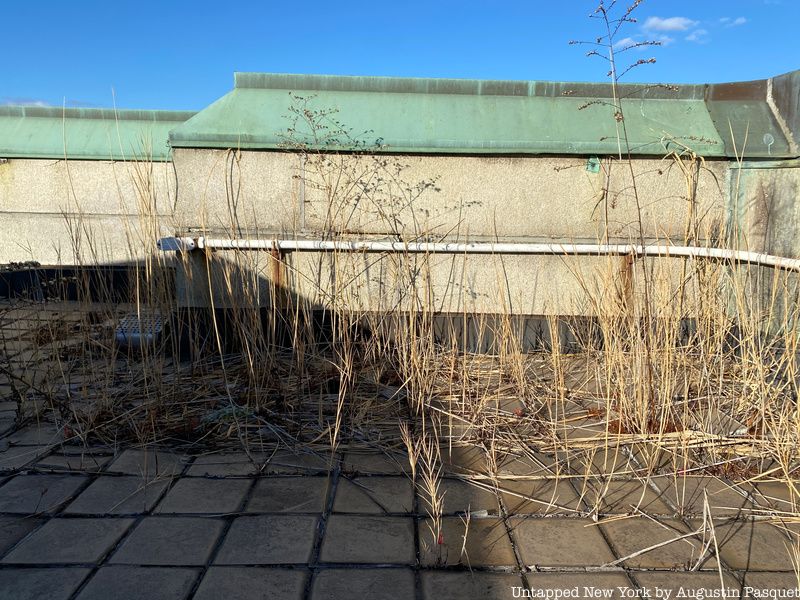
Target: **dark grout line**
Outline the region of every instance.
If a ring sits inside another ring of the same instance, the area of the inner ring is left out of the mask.
[[[694,530],[689,520],[693,515],[682,513],[677,504],[673,502],[667,493],[669,489],[669,481],[659,481],[668,479],[666,475],[662,477],[653,477],[648,473],[646,477],[647,486],[653,491],[657,493],[657,498],[674,511],[673,518],[686,527],[690,531]],[[709,558],[714,558],[723,571],[731,576],[743,587],[744,582],[734,569],[723,560],[717,553],[713,545],[709,545]],[[623,446],[622,450],[626,457],[640,468],[645,469],[629,446]],[[629,578],[638,587],[638,581],[630,574],[633,570],[626,568]],[[744,499],[751,502],[756,499],[749,492]],[[703,539],[699,534],[694,536],[695,540],[700,542],[702,550]],[[616,558],[621,558],[610,543],[609,544]],[[723,478],[711,476],[714,479],[718,479],[729,485]],[[732,518],[738,519],[740,512]],[[606,537],[601,527],[601,533]],[[713,515],[709,518],[714,519]]]
[[[181,475],[185,479],[203,479],[215,481],[221,480],[252,479],[258,480],[261,479],[272,479],[307,478],[327,478],[329,473],[321,471],[314,471],[305,473],[301,472],[293,473],[263,473],[244,475]]]
[[[187,596],[189,600],[193,599],[209,569],[216,559],[235,519],[244,513],[245,508],[249,502],[255,490],[257,479],[252,477],[250,484],[239,505],[239,511],[224,515],[224,526],[207,559],[194,583]]]
[[[38,469],[36,469],[35,463],[40,461],[53,454],[53,448],[50,448],[41,455],[35,456],[19,467],[15,467],[10,469],[5,469],[0,471],[0,477],[6,477],[6,479],[0,481],[0,487],[4,486],[5,484],[16,476],[22,474],[26,474],[37,473]],[[35,447],[36,446],[14,445],[15,448]],[[85,474],[82,472],[78,472],[74,474]]]
[[[69,600],[75,600],[82,591],[93,578],[100,568],[108,564],[108,560],[133,533],[144,518],[152,514],[155,509],[180,477],[189,467],[195,459],[188,457],[180,473],[176,474],[170,475],[170,480],[158,496],[149,510],[146,510],[134,517],[134,521],[117,541],[91,568],[90,572],[69,598]],[[112,465],[115,459],[112,459],[104,468],[102,472],[93,474],[92,482],[96,481],[100,476],[107,473],[107,469]],[[155,478],[159,478],[158,471],[158,465],[156,460],[156,473]],[[120,456],[122,452],[115,455]],[[140,477],[145,478],[141,474]]]
[[[412,564],[390,563],[318,563],[313,567],[313,571],[342,570],[350,571],[363,570],[372,570],[417,571],[421,574],[426,572],[435,573],[445,572],[456,573],[519,574],[517,566],[488,566],[446,565],[415,568]],[[209,565],[215,568],[232,568],[297,570],[311,573],[311,568],[308,563],[235,563],[237,564]],[[0,564],[0,571],[22,569],[94,568],[96,563],[20,563],[16,564]],[[193,569],[201,572],[205,568],[196,564],[125,564],[110,565],[117,567],[161,569]],[[594,572],[619,573],[622,569],[609,570],[583,569],[576,567],[543,567],[540,572],[569,573],[581,574]],[[632,572],[647,573],[676,573],[672,569],[640,569]],[[199,577],[198,584],[202,582],[202,577]],[[705,573],[717,571],[704,570]],[[787,574],[792,571],[782,571]]]
[[[52,516],[42,518],[40,523],[33,529],[18,540],[3,553],[0,553],[0,561],[10,554],[15,549],[19,546],[27,539],[39,530],[54,517]],[[25,516],[21,515],[13,515],[19,517],[20,519],[41,518],[33,515],[29,515]],[[4,565],[0,562],[0,568]]]
[[[520,574],[517,566],[463,565],[445,565],[415,568],[412,564],[394,563],[338,563],[320,562],[313,567],[315,571],[338,570],[417,570],[421,573],[429,572],[433,573],[446,572],[457,573]],[[639,574],[662,573],[678,576],[692,574],[719,574],[716,569],[709,568],[698,571],[677,571],[672,568],[630,568],[616,567],[612,568],[567,566],[539,566],[536,571],[529,571],[528,574],[535,573],[587,574],[598,573],[616,574],[623,573],[633,576]],[[93,568],[97,563],[0,563],[0,571],[10,571],[21,569]],[[310,571],[309,563],[232,563],[221,565],[210,565],[216,568],[280,569],[291,570]],[[173,568],[203,570],[202,566],[195,564],[152,564],[120,563],[106,566],[160,569],[169,569]],[[741,569],[731,572],[736,574],[749,573],[774,573],[794,575],[794,570],[754,570],[746,571]]]
[[[420,537],[420,523],[422,519],[421,513],[422,513],[421,507],[422,501],[420,495],[418,482],[419,474],[416,468],[412,469],[410,462],[411,458],[408,453],[404,453],[407,461],[409,461],[409,471],[406,475],[411,481],[413,493],[413,501],[412,510],[414,514],[413,523],[413,531],[415,559],[415,563],[413,567],[414,581],[414,590],[416,600],[423,600],[422,573],[422,553]],[[412,429],[410,433],[413,439],[418,433],[418,423],[407,395],[405,396],[407,413],[406,417]]]
[[[520,550],[516,542],[512,527],[509,521],[509,513],[506,505],[499,490],[498,486],[495,482],[493,491],[500,510],[500,515],[513,551],[517,565],[517,571],[524,589],[532,589],[526,574],[527,568],[522,559]]]
[[[4,553],[0,553],[0,561],[4,558],[31,536],[37,532],[53,519],[59,517],[61,512],[92,484],[95,478],[91,475],[87,475],[85,484],[79,487],[52,510],[45,512],[24,514],[22,513],[0,513],[2,515],[10,515],[21,519],[28,518],[42,519],[39,525],[33,529],[7,549]],[[9,478],[9,481],[14,478]]]
[[[415,564],[413,568],[415,596],[416,600],[423,600],[423,593],[421,567],[420,522],[421,518],[420,513],[421,500],[418,487],[418,473],[414,473],[414,477],[410,477],[412,485],[413,495],[413,502],[412,509],[414,517],[413,520],[413,535],[415,558]]]
[[[248,517],[265,516],[318,516],[320,511],[233,511],[231,512],[154,512],[148,516],[152,518],[187,518],[191,517],[204,518]],[[362,512],[353,512],[331,511],[330,516],[357,517],[372,518],[376,517],[399,518],[406,518],[418,520],[424,520],[429,518],[428,513]],[[140,512],[124,513],[63,513],[51,516],[61,519],[108,518],[136,518],[144,514]],[[538,514],[513,515],[513,518],[522,520],[526,519],[533,520],[558,518],[578,520],[581,518],[567,515],[553,514],[544,515]],[[0,512],[0,517],[33,518],[39,517],[39,514]],[[469,518],[474,521],[501,519],[500,515],[473,515]],[[442,513],[442,519],[463,518],[467,515],[463,512]]]
[[[466,567],[459,565],[440,567],[423,567],[421,563],[420,524],[428,515],[421,511],[421,497],[414,481],[413,513],[342,513],[332,511],[340,479],[345,476],[341,468],[341,459],[335,462],[333,470],[326,474],[314,470],[294,473],[263,473],[247,476],[227,476],[187,475],[195,458],[187,456],[181,472],[172,476],[150,509],[142,513],[65,515],[62,511],[100,477],[128,477],[132,475],[107,471],[113,460],[96,471],[41,472],[37,469],[25,470],[25,474],[87,477],[87,481],[62,502],[49,514],[43,514],[41,523],[5,552],[4,557],[30,536],[55,518],[64,519],[133,517],[135,520],[115,544],[94,564],[60,564],[0,565],[0,570],[35,568],[79,567],[92,569],[70,598],[74,600],[128,538],[144,518],[191,517],[223,518],[225,524],[204,566],[192,565],[129,565],[155,568],[172,567],[192,568],[198,571],[188,597],[193,598],[216,558],[235,519],[241,516],[276,515],[308,515],[319,516],[311,558],[308,564],[245,564],[224,566],[265,567],[303,570],[306,575],[304,599],[309,600],[317,574],[328,569],[413,569],[415,585],[415,597],[422,600],[422,574],[431,571],[513,573],[520,576],[525,587],[529,587],[527,574],[531,570],[523,563],[510,519],[572,518],[585,520],[591,509],[587,497],[580,494],[576,487],[582,480],[572,477],[566,479],[580,498],[585,511],[568,514],[532,514],[510,515],[495,485],[494,493],[500,507],[500,514],[515,555],[516,567]],[[332,515],[366,516],[412,517],[416,562],[413,566],[396,564],[326,563],[319,560],[328,522]],[[156,508],[181,478],[191,479],[230,480],[248,479],[250,483],[236,513],[155,513]],[[244,512],[255,491],[258,481],[262,479],[295,478],[320,478],[324,476],[329,479],[324,512],[299,513],[295,512]],[[537,567],[536,571],[561,573],[614,572],[623,573],[634,588],[640,589],[635,574],[653,572],[674,572],[670,569],[641,569],[622,567],[611,569],[560,567]],[[675,508],[674,504],[656,484],[655,479],[668,488],[669,481],[647,476],[647,483],[670,508]],[[712,545],[711,553],[726,572],[743,586],[741,573],[733,569],[717,556]],[[383,473],[359,474],[364,478],[409,477],[405,474]],[[658,515],[657,518],[670,517],[687,526],[694,515],[678,515]],[[619,553],[603,529],[599,528],[601,535],[615,557],[620,558]],[[4,480],[0,477],[1,487],[22,473],[13,473]],[[21,518],[33,518],[38,516],[13,513],[0,513]],[[741,514],[719,518],[733,522],[741,518]],[[574,468],[576,461],[566,464],[567,472],[577,473]],[[599,479],[586,480],[591,486],[603,484]],[[601,517],[620,513],[597,512],[596,516]],[[496,520],[497,516],[471,517],[476,520],[484,518]],[[49,453],[30,461],[45,460]],[[640,478],[631,480],[641,482]]]
[[[596,491],[592,484],[597,482],[584,477],[584,483],[581,489],[578,489],[578,477],[588,474],[591,470],[593,465],[594,455],[590,456],[585,456],[586,463],[585,467],[586,473],[580,473],[574,468],[575,460],[566,462],[566,470],[570,475],[574,475],[577,477],[569,477],[568,482],[571,488],[579,499],[579,501],[583,508],[583,518],[592,513],[594,507],[590,506],[585,492],[590,491]],[[598,526],[596,528],[613,557],[617,559],[621,558],[603,528]],[[629,584],[635,589],[639,589],[638,584],[629,574],[626,568],[620,566],[620,571],[625,573],[625,576]],[[627,447],[623,447],[623,453],[627,455],[629,460],[635,460],[632,454]],[[601,514],[597,513],[594,515],[598,520]],[[598,504],[602,501],[602,497],[599,497]],[[616,453],[613,458],[616,460]]]
[[[23,570],[32,569],[54,569],[75,568],[94,569],[97,563],[17,563],[13,564],[0,564],[0,571],[7,570],[15,570],[19,569]],[[182,569],[191,568],[198,570],[201,568],[197,565],[164,565],[142,564],[115,564],[114,567],[149,568],[155,569],[172,568],[178,568]]]
[[[303,594],[303,600],[310,600],[316,574],[319,569],[319,559],[328,521],[333,512],[332,510],[341,473],[341,464],[343,456],[336,458],[333,465],[333,469],[329,472],[329,481],[327,489],[326,503],[323,513],[319,518],[315,539],[308,566],[309,572]]]

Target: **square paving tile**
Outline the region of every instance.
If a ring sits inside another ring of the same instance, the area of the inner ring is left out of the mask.
[[[637,598],[630,581],[623,573],[551,573],[527,573],[526,577],[531,588],[539,593],[546,594],[549,590],[555,593],[559,590],[573,590],[578,587],[578,599],[601,598],[609,600],[623,598]],[[651,600],[655,599],[654,595]]]
[[[572,418],[568,423],[565,418],[572,417],[586,417],[587,413],[587,407],[577,401],[570,399],[565,398],[561,399],[553,399],[547,402],[544,408],[547,412],[547,416],[552,420],[559,423],[562,428],[568,427],[573,420]],[[546,370],[550,370],[553,366],[549,364],[543,367]]]
[[[553,480],[538,479],[534,480],[499,480],[498,484],[504,504],[509,515],[526,514],[552,514],[557,513],[566,514],[571,513],[582,508],[578,497],[568,480]]]
[[[155,513],[188,513],[225,514],[239,511],[244,501],[245,496],[251,485],[251,481],[244,479],[235,479],[227,480],[196,478],[182,478],[177,481],[157,507]]]
[[[323,600],[351,598],[362,598],[372,600],[415,600],[415,580],[413,571],[404,568],[398,569],[379,569],[326,569],[317,573],[314,580],[311,596],[311,600]]]
[[[546,456],[548,460],[553,462],[550,469],[552,475],[557,475],[561,476],[573,473],[572,466],[577,464],[583,455],[583,451],[577,450],[569,446],[563,447],[559,445],[546,453],[539,453]],[[549,475],[543,471],[542,476]]]
[[[56,518],[49,521],[27,537],[10,552],[6,556],[2,562],[9,564],[48,564],[93,563],[102,559],[125,533],[133,523],[133,519],[115,518],[93,519],[66,519]]]
[[[148,478],[167,477],[178,475],[184,467],[184,459],[173,453],[148,449],[143,450],[129,449],[121,453],[111,464],[107,469],[108,472],[125,474]]]
[[[797,512],[800,507],[800,482],[795,482],[792,486],[785,482],[762,482],[757,484],[758,492],[756,496],[759,504],[765,507],[784,512]]]
[[[280,512],[321,513],[325,509],[329,482],[329,478],[325,476],[277,476],[258,479],[246,507],[246,512]]]
[[[11,568],[0,570],[0,600],[67,600],[91,571],[87,568],[33,568],[17,569]]]
[[[168,484],[168,480],[146,480],[140,477],[132,476],[102,476],[97,479],[72,502],[63,512],[70,514],[137,514],[149,511],[155,504]]]
[[[482,572],[475,571],[459,572],[437,571],[423,571],[421,576],[423,597],[427,600],[464,600],[469,599],[496,600],[506,600],[514,597],[514,589],[522,587],[523,583],[520,575]]]
[[[617,446],[610,446],[577,453],[570,457],[570,464],[574,472],[581,473],[589,473],[596,476],[611,477],[633,476],[638,471],[639,467],[623,449]]]
[[[269,474],[295,474],[318,473],[326,473],[338,464],[338,459],[325,452],[313,453],[294,452],[286,450],[269,455],[263,472]]]
[[[527,566],[564,567],[599,566],[612,562],[614,557],[594,522],[586,519],[546,518],[510,519],[513,534],[523,562]]]
[[[497,472],[498,476],[548,476],[553,474],[552,469],[554,462],[552,458],[544,454],[539,453],[535,453],[531,455],[519,456],[509,455],[497,459]]]
[[[623,564],[631,568],[684,570],[694,567],[700,558],[703,550],[702,544],[694,538],[675,539],[689,533],[680,521],[665,519],[658,521],[651,520],[645,517],[633,517],[602,522],[601,526],[607,538],[619,557],[626,557],[651,547],[666,543],[645,553],[626,559]],[[706,554],[703,558],[702,568],[717,568],[716,560]]]
[[[144,600],[153,599],[186,600],[199,574],[199,569],[170,567],[172,568],[156,567],[113,566],[105,566],[97,571],[78,596],[76,600]]]
[[[0,453],[0,472],[19,469],[45,455],[50,451],[50,447],[44,446],[11,446]]]
[[[597,508],[599,513],[610,514],[632,514],[640,512],[656,515],[672,515],[675,511],[663,500],[663,494],[658,493],[649,486],[646,481],[618,481],[604,482],[596,481],[587,486],[584,493],[584,500],[590,508]]]
[[[395,513],[409,513],[413,511],[414,495],[414,488],[412,483],[407,477],[381,476],[356,477],[351,480],[344,477],[340,478],[337,487],[333,510],[339,513],[374,513],[378,514]]]
[[[663,478],[658,480],[658,486],[664,490],[664,496],[684,515],[702,515],[704,507],[704,490],[707,491],[709,506],[713,517],[732,516],[740,514],[749,515],[752,505],[749,501],[732,486],[719,479],[713,477],[691,476],[686,476],[668,480]]]
[[[444,515],[475,513],[485,513],[489,515],[499,515],[499,504],[496,494],[492,491],[458,479],[442,478],[439,482],[439,490],[442,501],[442,511]],[[428,505],[423,494],[420,500],[420,509],[423,513]]]
[[[373,474],[400,475],[410,472],[410,467],[407,456],[394,454],[388,455],[381,452],[349,452],[344,455],[342,463],[342,469],[345,473],[352,474],[369,475]]]
[[[216,519],[192,517],[146,517],[136,527],[111,557],[109,562],[115,564],[150,565],[180,565],[187,566],[204,565],[209,557],[224,527],[223,521]]]
[[[597,418],[588,418],[581,420],[571,420],[565,423],[563,428],[555,429],[559,436],[569,441],[595,440],[595,444],[601,440],[606,444],[607,434],[607,425],[603,422],[599,422]],[[582,450],[580,453],[573,453],[574,457],[585,454]]]
[[[0,518],[0,557],[4,554],[20,540],[37,527],[43,521],[39,519],[20,516],[4,516]]]
[[[235,453],[218,453],[200,456],[196,458],[187,471],[187,475],[194,476],[231,477],[249,476],[259,474],[264,466],[268,455],[260,453],[253,453],[249,455],[243,452]]]
[[[90,446],[83,444],[64,444],[66,445],[59,446],[55,453],[60,454],[73,456],[90,455],[95,455],[107,457],[113,460],[113,450],[106,446]]]
[[[720,559],[733,569],[748,571],[792,571],[793,546],[791,541],[781,530],[766,522],[757,522],[745,520],[725,523],[715,523],[714,528]],[[691,525],[699,526],[699,522],[695,521]],[[706,539],[710,539],[710,533],[706,533]]]
[[[415,559],[414,536],[414,523],[411,517],[383,517],[340,515],[332,515],[328,521],[321,550],[320,561],[332,563],[412,564]]]
[[[234,520],[215,560],[215,565],[257,565],[280,564],[306,564],[310,560],[319,521],[317,516],[289,515],[240,516]]]
[[[78,491],[87,481],[86,477],[75,475],[18,475],[0,487],[0,512],[30,514],[55,511]]]
[[[270,599],[301,600],[303,596],[308,573],[302,570],[295,570],[261,567],[222,567],[214,566],[208,570],[194,596],[194,600],[250,600],[258,598]]]
[[[456,517],[443,518],[439,537],[431,519],[422,520],[419,525],[421,561],[424,566],[434,567],[449,565],[462,565],[470,567],[493,566],[516,566],[516,561],[512,546],[504,522],[498,518],[473,518],[469,519]]]
[[[49,423],[41,423],[28,425],[20,429],[8,437],[8,441],[15,445],[26,445],[30,446],[43,445],[55,445],[61,443],[63,440],[62,430],[54,425]]]
[[[497,403],[494,404],[493,408],[496,407],[500,411],[507,413],[508,417],[510,414],[520,410],[525,411],[527,408],[524,402],[515,397],[513,398],[500,398]]]
[[[56,472],[78,472],[95,473],[101,471],[110,461],[112,457],[88,453],[86,454],[72,455],[52,454],[44,458],[35,464],[37,468],[43,470],[50,470]]]
[[[489,468],[485,451],[479,448],[472,446],[444,446],[441,450],[441,459],[446,472],[465,474],[488,474]]]
[[[690,466],[689,462],[686,456],[679,452],[650,442],[643,442],[641,443],[636,443],[630,446],[631,451],[640,467],[638,473],[639,476],[653,475],[659,473],[673,475],[677,472],[687,468]]]

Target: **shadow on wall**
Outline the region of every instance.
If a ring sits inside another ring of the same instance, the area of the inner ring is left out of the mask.
[[[210,272],[215,285],[205,288],[205,296],[210,301],[212,288],[217,302],[209,301],[205,307],[183,305],[175,281],[177,270],[184,270],[183,283],[191,269],[184,269],[179,261],[169,261],[150,274],[140,267],[122,264],[49,267],[28,264],[8,265],[0,273],[0,298],[12,306],[21,302],[37,305],[61,306],[66,310],[102,312],[116,306],[115,315],[122,311],[134,314],[155,312],[167,315],[168,335],[176,335],[180,358],[189,359],[222,350],[225,354],[241,352],[242,335],[283,351],[291,349],[300,335],[305,338],[304,344],[330,346],[337,317],[335,308],[313,302],[274,282],[282,277],[276,269],[268,276],[257,270],[247,270],[235,261],[210,255],[207,263],[204,257],[193,264],[206,286]],[[380,333],[396,340],[405,330],[429,316],[433,342],[444,349],[483,354],[498,354],[511,337],[514,345],[524,352],[551,350],[554,339],[566,353],[587,344],[601,346],[601,334],[590,317],[555,318],[546,316],[491,313],[437,313],[413,317],[407,310],[390,313],[352,312],[358,338]]]

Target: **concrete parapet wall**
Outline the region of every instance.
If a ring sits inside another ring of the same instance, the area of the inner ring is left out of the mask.
[[[209,231],[224,237],[315,237],[335,235],[363,239],[407,239],[528,241],[532,240],[581,241],[638,241],[639,222],[629,166],[623,161],[591,161],[577,157],[414,156],[303,155],[281,152],[175,149],[174,159],[180,183],[175,218],[181,232]],[[583,315],[591,311],[587,293],[619,285],[620,276],[630,277],[634,294],[640,278],[624,274],[626,259],[546,256],[482,256],[382,257],[375,255],[331,255],[297,253],[283,256],[285,275],[277,286],[313,305],[327,307],[338,300],[357,311],[410,310],[416,299],[409,292],[409,270],[416,272],[415,284],[434,310],[446,312]],[[635,159],[631,165],[636,176],[644,238],[684,243],[688,231],[695,243],[712,243],[708,236],[722,234],[728,216],[729,162],[711,160],[701,165],[694,181],[688,180],[676,159],[660,159]],[[215,289],[214,304],[220,308],[241,296],[265,306],[272,302],[275,272],[269,253],[215,252],[211,267],[215,283],[208,284],[205,260],[192,260],[194,274],[179,285],[185,304],[201,306],[210,301],[208,289]],[[681,260],[657,260],[659,276],[672,280],[680,276]],[[247,288],[230,295],[232,278]]]
[[[125,262],[139,258],[154,250],[155,244],[150,231],[166,233],[172,229],[171,220],[175,190],[175,180],[171,163],[41,159],[9,159],[0,163],[0,227],[7,235],[0,236],[0,263],[35,260],[43,264],[79,264],[85,262]]]
[[[639,236],[638,219],[628,166],[623,162],[602,161],[596,173],[589,169],[587,158],[565,157],[403,156],[311,156],[304,166],[299,155],[291,153],[245,151],[237,154],[216,150],[176,149],[174,159],[180,183],[175,223],[186,229],[232,230],[231,206],[236,205],[237,223],[242,229],[270,234],[310,235],[333,230],[359,235],[428,235],[450,239],[531,239],[598,240],[604,238],[607,224],[610,237],[628,240]],[[683,240],[690,212],[686,179],[672,158],[634,160],[645,238]],[[701,169],[696,187],[694,212],[706,223],[721,223],[726,211],[728,161],[707,161]]]
[[[0,262],[33,260],[54,265],[133,262],[154,251],[155,240],[161,236],[205,230],[227,237],[321,237],[335,233],[347,239],[420,239],[459,241],[601,241],[607,231],[610,242],[638,241],[638,217],[627,163],[603,159],[596,170],[586,157],[414,156],[311,156],[282,152],[175,149],[175,164],[14,158],[0,164],[0,227],[11,234],[0,237]],[[358,255],[288,254],[277,267],[269,252],[215,252],[210,271],[215,282],[209,286],[205,258],[198,253],[178,277],[179,302],[186,306],[209,306],[212,302],[220,308],[242,300],[269,307],[280,297],[305,300],[311,306],[329,308],[339,301],[358,311],[410,309],[416,300],[409,292],[408,266],[413,263],[419,290],[436,310],[444,312],[584,315],[591,312],[588,289],[597,297],[618,295],[627,267],[621,258],[522,256],[440,256],[407,258]],[[795,257],[800,256],[796,235],[800,221],[796,200],[800,184],[800,167],[792,163],[705,161],[691,180],[673,158],[634,159],[645,239],[683,243],[688,230],[694,243],[715,244],[724,230],[738,247]],[[335,174],[340,185],[378,176],[388,181],[353,193],[328,194]],[[678,259],[654,260],[659,281],[677,281],[684,263]],[[635,266],[630,284],[632,294],[641,293],[639,269]]]
[[[683,263],[680,259],[646,259],[644,265],[630,265],[625,257],[491,256],[423,256],[297,253],[285,255],[280,262],[270,253],[221,251],[208,254],[209,264],[202,253],[196,251],[179,281],[179,298],[183,306],[226,308],[251,305],[321,309],[341,309],[354,312],[409,312],[430,310],[443,313],[541,315],[596,315],[601,304],[606,310],[643,294],[642,266],[649,270],[652,297],[660,297],[665,307],[669,305],[680,282]],[[685,287],[686,309],[691,309],[697,298],[693,284]]]

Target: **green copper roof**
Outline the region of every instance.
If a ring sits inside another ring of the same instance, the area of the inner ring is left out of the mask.
[[[113,160],[136,159],[169,160],[168,132],[195,114],[191,112],[61,108],[20,106],[0,106],[0,157],[19,158],[59,158]]]
[[[327,76],[236,73],[234,90],[170,132],[172,147],[273,149],[286,148],[286,135],[291,123],[292,94],[307,98],[307,106],[314,111],[334,110],[336,120],[354,132],[369,132],[355,137],[368,145],[378,142],[384,151],[418,153],[575,154],[615,154],[618,150],[618,123],[611,105],[612,91],[610,84]],[[707,157],[733,156],[740,149],[747,134],[746,156],[794,157],[797,148],[768,99],[770,80],[740,84],[668,86],[620,85],[618,91],[622,100],[628,137],[633,153],[662,155],[670,149],[686,146]],[[307,139],[310,132],[299,127],[294,138]]]

